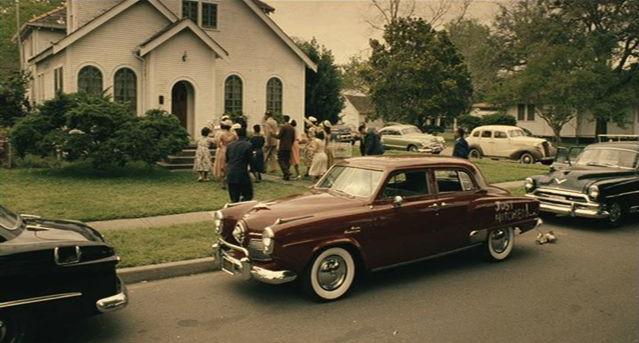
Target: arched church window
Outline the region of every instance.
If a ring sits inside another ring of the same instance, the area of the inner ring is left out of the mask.
[[[133,70],[126,68],[121,68],[115,73],[114,80],[114,101],[122,103],[127,103],[132,111],[136,113],[137,107],[137,79],[136,75]]]
[[[97,68],[93,66],[84,66],[80,71],[78,75],[78,91],[86,92],[87,94],[96,95],[101,95],[103,91],[103,80],[101,71]]]

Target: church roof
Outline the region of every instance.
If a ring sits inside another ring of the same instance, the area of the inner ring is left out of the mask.
[[[22,25],[20,29],[20,37],[23,37],[27,35],[35,28],[39,28],[52,30],[66,32],[66,6],[62,6],[57,8],[35,17],[31,19]],[[14,40],[18,37],[16,36],[18,35],[14,36]]]
[[[368,114],[373,113],[375,109],[373,104],[369,97],[361,95],[343,95],[355,108],[360,114]]]
[[[30,59],[30,62],[38,63],[49,56],[54,55],[63,50],[68,46],[127,9],[141,0],[123,0],[107,11],[93,19],[84,25],[51,46]],[[242,0],[311,70],[317,71],[317,64],[312,61],[293,41],[268,15],[268,14],[276,10],[262,0]],[[64,25],[58,24],[60,29],[66,30],[66,6],[61,7],[33,19],[40,23],[46,23],[51,26],[60,21],[64,20]],[[146,0],[171,21],[172,25],[168,25],[160,34],[164,33],[172,28],[176,23],[180,21],[176,14],[171,11],[159,0]],[[223,58],[229,54],[219,44],[215,43],[219,49],[216,50],[219,56],[220,50],[224,51]]]
[[[167,26],[167,27],[155,34],[140,45],[139,55],[144,56],[148,53],[161,45],[165,42],[173,37],[177,34],[187,29],[189,30],[220,57],[224,59],[228,56],[228,52],[222,47],[212,38],[191,20],[187,18],[184,18],[180,20]]]

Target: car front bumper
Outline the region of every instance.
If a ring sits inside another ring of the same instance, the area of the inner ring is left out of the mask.
[[[257,266],[250,260],[248,250],[244,248],[227,242],[220,238],[217,243],[213,245],[214,256],[219,263],[222,271],[245,280],[254,279],[269,284],[281,284],[293,281],[297,278],[297,274],[289,270],[271,270]],[[231,251],[237,251],[245,256],[239,258],[232,256]]]
[[[101,313],[105,313],[115,311],[126,307],[129,301],[128,292],[126,286],[119,277],[117,280],[118,286],[118,293],[112,296],[101,299],[96,302],[96,307]]]
[[[549,191],[551,195],[556,196],[551,198],[540,194],[538,189],[531,193],[526,194],[527,197],[535,199],[540,202],[540,211],[545,212],[572,216],[573,217],[581,217],[595,219],[604,219],[608,218],[609,214],[600,204],[588,201],[584,202],[572,201],[559,198],[562,196],[576,196],[576,194],[567,192]]]
[[[443,145],[432,145],[430,146],[423,146],[417,150],[418,152],[425,153],[430,153],[437,154],[441,152],[445,149],[445,146]]]

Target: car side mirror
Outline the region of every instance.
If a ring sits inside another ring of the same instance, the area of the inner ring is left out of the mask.
[[[403,198],[403,197],[398,195],[393,198],[393,203],[394,207],[401,207],[402,204],[404,199]]]

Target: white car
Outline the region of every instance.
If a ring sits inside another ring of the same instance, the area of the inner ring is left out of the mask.
[[[445,141],[443,137],[436,136],[424,133],[417,127],[413,125],[393,125],[382,128],[379,132],[380,133],[383,146],[387,149],[396,149],[417,152],[421,152],[438,154],[445,149]]]
[[[513,159],[525,164],[532,164],[538,162],[545,164],[551,164],[556,155],[556,150],[546,139],[529,136],[524,130],[516,126],[496,125],[489,125],[487,126],[479,126],[472,131],[467,139],[470,148],[469,157],[473,158],[490,157],[496,157]]]

